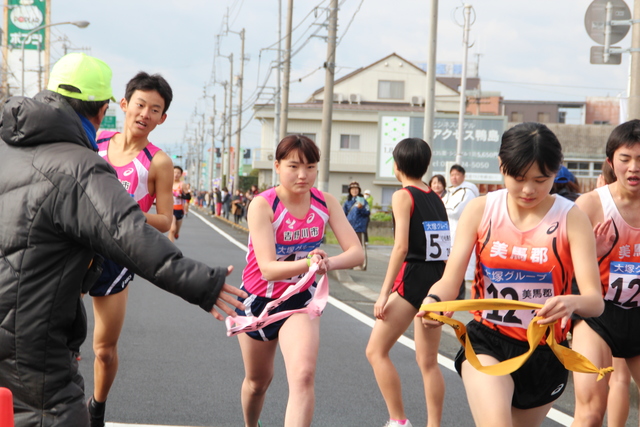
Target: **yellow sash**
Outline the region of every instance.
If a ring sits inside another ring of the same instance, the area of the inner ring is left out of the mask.
[[[584,373],[598,373],[598,381],[608,373],[613,371],[613,367],[603,368],[598,368],[584,356],[556,342],[554,323],[546,325],[538,325],[537,321],[543,318],[536,316],[529,324],[527,330],[527,337],[530,348],[526,353],[490,366],[483,366],[478,359],[470,341],[466,339],[466,328],[464,324],[457,320],[434,313],[434,312],[488,310],[511,310],[534,309],[542,308],[541,304],[528,303],[501,299],[479,299],[473,300],[448,301],[421,305],[420,310],[429,312],[425,317],[453,326],[457,337],[465,349],[466,358],[474,368],[481,372],[494,376],[507,375],[521,367],[534,351],[547,331],[550,331],[546,339],[548,345],[567,370]]]

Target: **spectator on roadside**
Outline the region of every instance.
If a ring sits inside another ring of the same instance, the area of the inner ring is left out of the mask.
[[[364,250],[365,255],[363,265],[352,268],[355,270],[366,270],[367,264],[367,257],[365,241],[365,234],[367,227],[370,214],[370,207],[361,193],[361,189],[358,182],[350,182],[349,189],[349,195],[343,206],[344,213],[357,235]]]
[[[431,179],[429,183],[429,186],[442,200],[447,192],[446,189],[446,181],[443,175],[439,174],[435,174]]]
[[[223,217],[228,220],[231,212],[231,196],[227,187],[226,186],[222,188],[222,207]]]
[[[222,205],[222,195],[219,187],[215,187],[214,192],[214,197],[215,213],[216,217],[221,215]]]
[[[563,165],[556,175],[551,191],[551,194],[557,194],[566,198],[574,202],[580,195],[580,189],[577,183],[574,175]]]
[[[369,207],[370,211],[370,214],[373,208],[373,197],[369,189],[366,189],[363,194],[366,201]],[[368,227],[371,219],[370,215],[367,218],[367,224],[365,232],[365,244],[369,244]]]
[[[442,199],[445,205],[449,219],[452,247],[455,245],[455,237],[458,221],[466,205],[473,199],[479,196],[479,191],[476,185],[465,180],[466,171],[461,165],[455,164],[450,168],[450,181],[451,185]],[[474,280],[475,263],[475,254],[472,253],[466,271],[463,282],[462,282],[459,295],[457,299],[465,299],[466,290],[465,281],[470,281]]]
[[[234,218],[234,223],[239,225],[240,220],[243,216],[244,212],[244,207],[245,205],[242,193],[242,190],[238,189],[232,199],[231,204],[231,212]]]

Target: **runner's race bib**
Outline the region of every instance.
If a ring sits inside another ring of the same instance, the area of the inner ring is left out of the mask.
[[[616,262],[612,261],[610,264],[609,284],[605,299],[611,301],[622,308],[628,309],[633,308],[637,308],[640,301],[640,263],[626,262]]]
[[[449,225],[448,221],[424,221],[423,226],[426,238],[426,256],[425,261],[444,261],[448,260],[451,248],[451,238]]]
[[[554,296],[554,290],[551,272],[546,273],[509,269],[494,269],[483,266],[483,271],[485,287],[485,299],[494,298],[540,304],[544,304],[546,300]],[[526,330],[531,321],[535,316],[535,310],[528,310],[503,310],[483,311],[482,317],[495,324],[510,327],[518,327]]]

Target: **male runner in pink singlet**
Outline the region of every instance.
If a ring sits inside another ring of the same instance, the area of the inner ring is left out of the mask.
[[[172,162],[168,155],[148,141],[148,136],[155,127],[166,120],[166,112],[172,100],[172,91],[166,80],[159,75],[151,75],[141,72],[128,82],[124,98],[120,102],[120,106],[125,115],[123,132],[101,132],[97,139],[99,153],[115,170],[124,187],[138,203],[147,218],[147,223],[162,232],[169,231],[172,219]],[[109,260],[105,260],[103,274],[89,292],[93,299],[95,322],[93,345],[95,355],[93,396],[88,402],[92,427],[104,427],[105,402],[116,375],[118,367],[117,344],[124,321],[128,291],[127,286],[134,276],[128,269]],[[148,212],[156,200],[156,213]]]

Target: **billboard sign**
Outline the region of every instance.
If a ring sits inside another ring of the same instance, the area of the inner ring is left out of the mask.
[[[45,29],[39,30],[27,36],[34,29],[46,24],[45,20],[46,14],[46,0],[7,0],[8,16],[8,21],[7,25],[8,33],[8,46],[12,49],[21,49],[24,40],[24,49],[45,51]]]
[[[502,177],[499,170],[498,155],[501,138],[507,124],[507,118],[503,116],[465,116],[464,129],[464,136],[462,144],[462,165],[466,171],[466,179],[473,182],[484,183],[502,183]],[[377,178],[394,178],[392,152],[398,142],[407,137],[423,138],[424,117],[420,116],[380,116],[380,145]],[[436,114],[434,122],[431,166],[434,174],[438,173],[448,176],[447,166],[455,162],[456,154],[458,129],[458,115]],[[393,134],[384,129],[404,130],[408,123],[408,132],[404,133]]]

